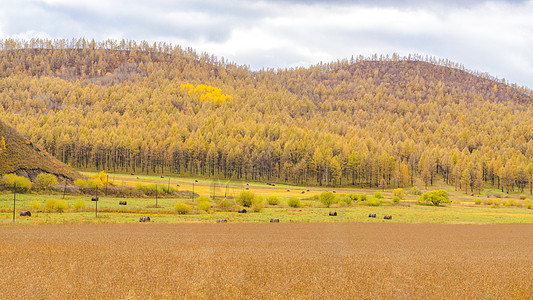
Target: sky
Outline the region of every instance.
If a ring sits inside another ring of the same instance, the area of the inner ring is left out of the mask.
[[[396,53],[402,56],[417,54],[447,59],[463,65],[468,69],[486,73],[512,83],[533,88],[533,0],[448,0],[343,0],[321,1],[282,0],[264,1],[238,0],[217,1],[213,0],[154,0],[150,1],[130,0],[82,0],[0,0],[0,39],[63,38],[69,39],[83,37],[100,41],[108,39],[164,42],[216,56],[254,69],[303,67],[362,55],[369,58],[372,54],[384,55]]]

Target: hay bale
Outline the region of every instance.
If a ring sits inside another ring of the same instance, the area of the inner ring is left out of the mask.
[[[139,222],[150,222],[150,217],[148,216],[141,216],[139,220]]]
[[[97,196],[93,196],[91,199],[91,201],[99,201],[99,198]]]
[[[337,212],[333,211],[330,211],[329,214],[329,216],[337,216]]]
[[[393,218],[392,217],[391,215],[385,215],[384,218],[385,219],[389,220]]]
[[[376,218],[376,214],[374,213],[369,213],[369,217],[372,218]]]
[[[119,205],[127,205],[127,202],[125,201],[119,201]]]
[[[271,218],[270,221],[270,223],[279,223],[280,222],[278,218]]]
[[[161,176],[161,178],[164,178],[164,176]]]
[[[29,211],[21,211],[20,214],[20,216],[26,216],[30,217],[31,216],[31,212]]]
[[[134,175],[134,173],[131,173],[131,175]]]
[[[240,209],[239,208],[238,213],[247,213],[246,209]]]
[[[227,223],[227,219],[217,219],[217,223]]]

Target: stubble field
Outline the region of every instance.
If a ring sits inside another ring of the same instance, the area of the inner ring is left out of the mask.
[[[378,298],[433,299],[449,298],[472,299],[531,299],[533,295],[533,252],[533,224],[484,225],[323,223],[273,224],[257,223],[229,224],[98,224],[15,226],[0,228],[0,299],[66,299],[71,298],[156,299],[181,298],[212,299],[267,298],[374,299]]]

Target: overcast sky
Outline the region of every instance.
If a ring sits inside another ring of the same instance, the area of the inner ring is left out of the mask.
[[[81,1],[67,0],[0,0],[0,38],[76,38],[83,37],[96,40],[115,39],[145,40],[151,42],[165,42],[226,58],[239,64],[249,65],[253,69],[303,66],[361,55],[398,53],[403,56],[414,53],[444,58],[463,64],[466,68],[488,73],[515,83],[533,88],[533,0],[486,1],[482,0],[396,0],[314,1],[284,0],[266,1],[232,0],[223,1],[209,0],[190,1],[156,0],[149,1],[131,0],[104,1],[96,0]]]

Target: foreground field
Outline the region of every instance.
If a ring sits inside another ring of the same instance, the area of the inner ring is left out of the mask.
[[[214,298],[232,299],[237,298],[298,298],[357,299],[394,298],[529,299],[533,298],[533,257],[531,250],[533,246],[533,225],[364,224],[337,223],[333,224],[185,224],[55,225],[2,227],[0,231],[0,299],[26,299],[111,298],[115,299]]]

